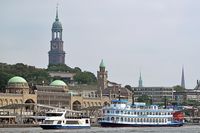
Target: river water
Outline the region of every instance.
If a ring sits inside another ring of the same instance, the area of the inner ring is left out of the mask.
[[[0,133],[200,133],[200,125],[185,125],[181,127],[137,127],[113,128],[92,127],[89,129],[73,129],[51,130],[44,130],[38,127],[36,128],[0,128]]]

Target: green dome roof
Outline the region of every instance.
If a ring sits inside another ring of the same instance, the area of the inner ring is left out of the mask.
[[[27,82],[24,78],[17,76],[16,76],[12,78],[7,82],[10,83],[27,83]]]
[[[54,81],[49,85],[54,86],[67,86],[66,83],[61,80],[56,80]]]
[[[100,65],[100,67],[106,68],[105,67],[105,65],[102,58]]]
[[[52,26],[52,29],[57,30],[62,30],[62,26],[61,22],[57,21],[55,21]]]

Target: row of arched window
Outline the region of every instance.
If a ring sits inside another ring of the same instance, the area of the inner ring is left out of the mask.
[[[119,114],[134,115],[172,115],[172,113],[170,112],[142,112],[136,111],[138,112],[134,111],[126,111],[120,110],[122,111],[118,110],[103,110],[104,115],[105,113],[110,114]]]
[[[171,118],[167,119],[169,118],[135,118],[121,117],[107,117],[103,120],[114,122],[133,122],[138,123],[136,122],[141,123],[143,122],[144,124],[145,122],[148,123],[165,123],[169,120],[170,122]]]
[[[12,104],[18,104],[23,103],[22,99],[0,99],[0,106],[2,106]]]

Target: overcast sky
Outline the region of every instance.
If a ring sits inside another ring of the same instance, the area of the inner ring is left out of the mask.
[[[22,63],[42,68],[47,68],[48,62],[48,51],[50,50],[51,30],[52,24],[55,19],[56,3],[59,2],[59,18],[63,27],[63,33],[64,49],[66,53],[65,63],[71,67],[79,67],[83,70],[91,71],[96,75],[101,59],[104,59],[108,73],[109,80],[125,85],[138,86],[139,72],[141,70],[143,82],[143,86],[172,86],[180,84],[181,78],[181,70],[184,65],[185,72],[186,88],[194,88],[196,84],[196,80],[200,78],[200,63],[199,59],[200,43],[200,0],[106,0],[1,0],[0,5],[0,62],[11,64]]]

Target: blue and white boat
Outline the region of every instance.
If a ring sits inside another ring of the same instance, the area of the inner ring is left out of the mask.
[[[150,126],[182,126],[184,122],[183,118],[183,114],[181,111],[170,108],[168,109],[158,107],[160,106],[154,105],[146,106],[145,103],[134,103],[134,105],[128,104],[127,100],[113,100],[110,105],[103,107],[103,116],[99,122],[102,127],[131,127]]]
[[[90,128],[90,118],[88,117],[84,117],[79,115],[75,115],[75,113],[72,117],[72,114],[65,110],[59,110],[61,111],[55,110],[51,110],[53,111],[50,111],[46,113],[46,117],[44,121],[40,124],[40,127],[44,129],[69,129],[86,128]]]

